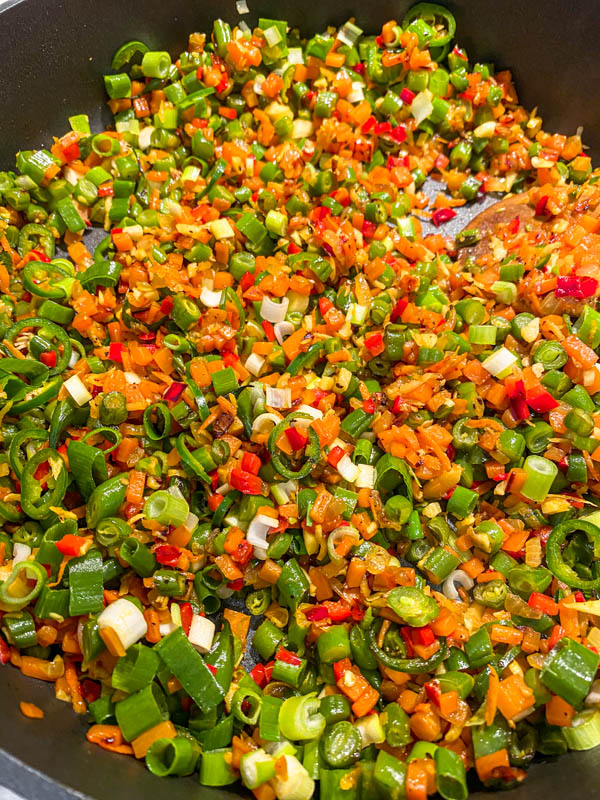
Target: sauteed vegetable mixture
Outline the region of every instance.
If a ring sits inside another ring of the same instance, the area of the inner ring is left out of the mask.
[[[578,136],[544,134],[540,117],[520,107],[509,73],[470,59],[453,41],[456,23],[445,9],[424,2],[369,37],[352,22],[304,40],[282,20],[263,19],[251,30],[242,0],[237,28],[217,19],[210,35],[194,33],[177,60],[134,40],[117,51],[105,82],[115,127],[93,134],[85,115],[70,118],[71,130],[46,149],[18,152],[15,172],[0,173],[0,438],[0,662],[54,684],[56,696],[90,720],[89,742],[143,760],[156,776],[195,774],[206,787],[242,782],[260,800],[309,800],[318,788],[330,800],[386,798],[465,800],[470,768],[486,786],[506,787],[523,780],[532,758],[600,744],[600,626],[600,313],[600,187]],[[502,218],[452,237],[443,228],[461,206],[490,192],[513,195]],[[84,232],[95,225],[106,234],[91,253]],[[38,718],[44,712],[24,701],[23,714]]]

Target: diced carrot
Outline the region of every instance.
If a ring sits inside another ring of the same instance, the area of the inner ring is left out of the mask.
[[[215,563],[224,576],[230,581],[234,581],[243,578],[243,572],[235,564],[232,560],[229,555],[223,554],[215,558]]]
[[[455,712],[458,708],[458,692],[453,690],[441,694],[439,698],[439,707],[441,715],[446,716]]]
[[[106,645],[107,648],[112,655],[116,657],[123,657],[126,653],[126,652],[116,632],[110,627],[105,627],[99,631],[101,637]]]
[[[284,352],[287,358],[291,361],[300,353],[299,347],[307,332],[303,327],[301,327],[284,340],[282,346]]]
[[[526,685],[521,675],[517,674],[512,674],[500,682],[499,686],[497,706],[500,711],[507,720],[511,720],[523,712],[535,705],[535,697],[532,690]]]
[[[109,751],[122,754],[133,755],[133,751],[132,747],[124,743],[123,735],[118,725],[103,725],[97,724],[90,727],[87,732],[86,737],[90,742],[96,744]]]
[[[242,612],[236,611],[234,609],[226,608],[224,612],[224,618],[229,622],[233,634],[245,645],[249,629],[250,621],[250,616]]]
[[[517,645],[521,643],[523,636],[522,632],[518,629],[503,625],[495,624],[491,626],[490,634],[490,638],[493,643],[503,643],[511,645]]]
[[[157,611],[152,608],[147,608],[144,613],[144,617],[148,626],[148,630],[145,638],[146,638],[148,642],[153,643],[159,642],[161,638],[160,629],[160,623]]]
[[[398,703],[405,712],[409,714],[413,712],[418,702],[419,698],[417,693],[409,689],[405,689],[400,695],[398,699]]]
[[[482,562],[479,558],[474,557],[469,560],[461,565],[460,564],[460,568],[469,576],[474,579],[484,570],[484,566]]]
[[[415,759],[407,764],[405,791],[406,800],[426,800],[428,793],[428,774],[424,764],[424,759]]]
[[[576,712],[574,708],[569,703],[555,694],[550,701],[545,704],[545,713],[547,724],[563,727],[570,727]]]
[[[270,584],[276,584],[283,569],[274,560],[270,559],[266,559],[263,563],[258,573],[258,577],[263,581]]]
[[[143,496],[146,479],[146,473],[136,470],[131,470],[129,474],[129,481],[126,496],[127,502],[136,505],[141,505],[143,501]]]
[[[19,705],[21,713],[28,718],[33,719],[44,719],[44,711],[33,703],[29,702],[21,701]]]
[[[353,558],[350,563],[346,576],[346,585],[350,588],[358,588],[367,571],[367,566],[365,561],[357,558]]]
[[[171,721],[163,721],[149,729],[133,740],[131,744],[135,758],[140,759],[145,757],[147,751],[153,743],[159,739],[164,738],[172,739],[176,737],[177,733],[175,727]]]
[[[453,634],[458,626],[458,622],[455,616],[446,608],[442,607],[437,617],[428,625],[436,636],[449,636]]]
[[[369,685],[369,686],[363,693],[352,705],[352,711],[356,717],[361,717],[367,715],[374,707],[377,703],[380,697],[379,692]]]
[[[496,776],[494,771],[500,768],[508,768],[510,764],[507,750],[505,748],[495,752],[481,757],[475,760],[475,766],[479,779],[484,782]]]

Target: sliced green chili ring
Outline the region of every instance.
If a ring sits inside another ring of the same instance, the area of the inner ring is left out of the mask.
[[[456,29],[456,22],[454,16],[444,7],[440,5],[431,3],[423,2],[416,5],[411,8],[403,20],[402,26],[405,30],[412,23],[418,20],[422,20],[426,23],[435,31],[436,35],[428,44],[437,47],[447,44],[453,39]],[[444,26],[445,31],[438,31],[436,27],[440,24],[437,20],[441,20]]]
[[[229,445],[225,440],[218,439],[212,442],[210,453],[211,451],[211,456],[217,465],[224,465],[228,460],[231,453],[231,449]]]
[[[240,335],[244,328],[246,321],[246,313],[242,303],[236,291],[231,287],[227,287],[223,292],[223,296],[220,308],[225,310],[227,301],[230,300],[235,307],[239,317],[240,322],[239,323],[238,336]]]
[[[210,415],[210,411],[205,397],[202,391],[195,382],[191,376],[190,371],[190,367],[191,361],[186,364],[186,379],[187,385],[194,397],[201,421],[205,421]]]
[[[119,430],[113,428],[102,426],[103,427],[94,428],[83,435],[79,441],[85,442],[90,438],[96,435],[100,434],[111,443],[111,447],[107,448],[102,451],[106,456],[118,447],[121,442],[123,437]]]
[[[146,408],[143,414],[143,423],[146,434],[152,441],[159,441],[169,436],[172,425],[172,416],[170,411],[166,404],[162,402],[157,402]],[[153,422],[152,415],[155,415],[157,420],[156,424]]]
[[[257,723],[260,713],[262,702],[262,696],[259,692],[247,687],[239,687],[233,697],[231,703],[231,712],[238,720],[244,724],[253,725]],[[248,706],[247,710],[243,709]]]
[[[267,446],[272,458],[272,464],[279,474],[287,480],[294,479],[301,479],[309,475],[321,458],[320,442],[316,433],[311,427],[307,427],[308,443],[305,450],[306,461],[303,466],[295,472],[286,455],[278,453],[277,441],[295,418],[310,418],[305,414],[292,412],[272,429],[268,439]]]
[[[48,433],[45,429],[31,428],[19,432],[12,438],[8,454],[10,464],[18,479],[20,479],[24,468],[27,462],[22,460],[22,446],[26,443],[32,440],[43,442],[48,442]]]
[[[56,366],[49,371],[49,375],[57,375],[63,372],[67,367],[72,354],[72,347],[70,339],[67,332],[54,323],[42,318],[31,317],[17,322],[10,327],[6,334],[6,339],[12,344],[17,336],[24,330],[28,328],[42,328],[58,341],[58,344],[63,346],[63,352],[58,354]]]
[[[125,521],[117,517],[108,517],[101,520],[96,527],[95,537],[99,544],[106,547],[111,547],[119,545],[125,539],[130,536],[132,529]]]
[[[25,561],[14,564],[9,578],[0,584],[0,609],[4,611],[18,611],[24,608],[39,595],[47,580],[47,573],[45,567],[36,561]],[[20,573],[24,570],[28,580],[35,580],[35,585],[31,588],[20,579]],[[17,584],[27,591],[23,594],[14,594],[9,590],[17,588]]]
[[[127,489],[127,480],[120,474],[96,486],[88,500],[86,510],[86,516],[87,526],[94,530],[99,521],[107,517],[115,516],[124,500]]]
[[[73,440],[68,443],[67,452],[69,466],[79,490],[86,502],[98,485],[108,480],[108,474],[105,453],[96,447],[91,446],[81,441]]]
[[[121,70],[125,65],[130,63],[133,58],[138,54],[143,55],[150,50],[143,42],[136,40],[132,40],[122,45],[114,54],[111,65],[112,70],[117,71]]]
[[[33,519],[43,519],[49,515],[51,506],[59,507],[65,495],[68,482],[68,474],[64,460],[57,451],[50,448],[46,448],[37,452],[25,465],[21,477],[21,506],[25,514]],[[50,466],[47,492],[42,494],[42,484],[35,476],[37,468],[48,462]]]
[[[47,299],[64,299],[70,296],[74,279],[56,264],[37,261],[30,261],[25,266],[22,273],[24,288],[32,294]]]
[[[446,641],[444,637],[439,637],[440,645],[440,650],[429,659],[415,658],[401,658],[393,656],[387,653],[377,645],[377,636],[379,627],[378,623],[383,621],[378,618],[373,621],[367,633],[369,647],[374,656],[384,665],[391,669],[413,674],[423,674],[434,671],[442,663],[446,656],[447,652]]]
[[[220,178],[224,176],[227,166],[227,161],[221,158],[216,161],[211,173],[209,173],[209,179],[206,186],[199,194],[197,199],[201,199],[216,185]]]
[[[546,545],[546,559],[548,567],[557,579],[565,583],[572,588],[580,589],[588,591],[600,591],[600,576],[589,580],[585,580],[579,577],[575,570],[564,561],[561,548],[569,534],[581,530],[593,546],[595,558],[600,558],[600,528],[593,524],[582,519],[564,521],[556,526],[549,535]]]
[[[55,449],[58,445],[60,438],[66,427],[72,423],[76,410],[72,402],[68,400],[59,400],[55,405],[51,420],[48,439],[50,447]]]
[[[0,373],[13,374],[21,375],[35,381],[44,380],[49,376],[49,369],[42,363],[29,358],[24,359],[8,357],[0,360]]]
[[[211,456],[209,448],[197,447],[193,452],[188,449],[188,443],[198,444],[192,437],[185,433],[181,433],[176,440],[176,448],[185,465],[189,467],[200,479],[209,484],[212,482],[207,472],[216,469],[216,465]],[[203,463],[201,462],[200,457],[202,458]]]
[[[20,255],[23,257],[29,252],[34,249],[43,251],[48,258],[52,259],[55,251],[55,242],[54,237],[49,229],[41,225],[34,223],[30,223],[21,228],[19,235],[17,248]]]
[[[57,396],[63,384],[63,379],[61,375],[56,375],[39,386],[34,386],[29,389],[24,396],[13,404],[10,410],[11,416],[20,415],[27,411],[44,406]]]

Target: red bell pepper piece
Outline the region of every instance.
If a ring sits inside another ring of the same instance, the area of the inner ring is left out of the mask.
[[[542,216],[546,214],[546,208],[549,200],[549,196],[543,196],[538,202],[535,209],[535,216]]]
[[[365,412],[371,414],[375,413],[375,402],[371,396],[363,401],[362,407]]]
[[[223,356],[223,361],[226,366],[232,366],[239,360],[239,356],[232,352],[226,352]]]
[[[213,511],[213,512],[217,510],[221,503],[224,499],[224,496],[220,494],[215,492],[209,496],[208,500],[208,504],[209,510]]]
[[[291,255],[294,254],[301,252],[301,248],[293,242],[289,242],[287,253]]]
[[[333,663],[333,669],[336,682],[340,680],[346,672],[352,668],[352,664],[348,658]]]
[[[46,366],[50,368],[56,367],[57,361],[57,354],[55,350],[49,350],[51,351],[42,352],[40,355],[40,361]]]
[[[295,451],[303,450],[305,448],[308,441],[308,437],[301,433],[297,428],[290,427],[285,430],[286,437],[292,449]]]
[[[245,452],[242,457],[241,464],[241,469],[247,472],[257,475],[259,471],[262,466],[262,462],[258,456],[254,454],[249,452]]]
[[[180,550],[178,547],[171,545],[165,544],[163,545],[159,545],[154,551],[154,555],[158,563],[167,566],[176,566],[181,554]]]
[[[440,208],[435,211],[432,216],[432,222],[436,227],[447,222],[457,216],[456,211],[450,208]]]
[[[182,627],[185,634],[189,635],[190,630],[192,622],[193,614],[193,609],[192,605],[188,602],[184,602],[179,604],[180,614]]]
[[[71,534],[67,534],[56,542],[57,549],[64,555],[71,556],[80,556],[82,546],[86,543],[85,539],[79,536]]]
[[[327,456],[328,463],[333,467],[337,467],[338,463],[346,453],[344,449],[337,445],[330,450]]]
[[[407,104],[411,104],[415,98],[416,94],[407,88],[403,88],[400,94],[400,97],[403,102]]]
[[[162,397],[167,400],[172,402],[176,402],[184,391],[187,386],[183,383],[174,381],[165,391]]]
[[[371,115],[363,124],[361,127],[361,131],[364,133],[368,133],[373,130],[377,122],[375,116]]]
[[[63,148],[63,155],[67,163],[80,158],[81,154],[80,148],[77,142],[75,142]]]
[[[376,124],[373,129],[373,133],[376,135],[382,135],[391,132],[392,126],[389,121],[385,121]]]
[[[245,272],[240,281],[240,286],[244,292],[245,291],[255,284],[255,276],[249,272]]]
[[[557,286],[555,292],[556,297],[572,297],[578,299],[583,299],[594,296],[598,287],[598,282],[594,277],[569,275],[571,276],[557,276]]]
[[[372,334],[365,339],[365,345],[368,350],[375,356],[381,354],[385,349],[383,338],[383,334],[381,332],[377,332]]]
[[[404,399],[400,396],[395,398],[392,409],[392,413],[396,414],[400,414],[405,409],[406,403]]]
[[[559,406],[559,402],[544,387],[540,386],[534,387],[526,392],[526,401],[528,406],[538,413],[545,413]]]
[[[278,660],[291,665],[299,665],[302,663],[302,659],[292,652],[282,647],[280,647],[277,652],[275,657],[277,661]]]
[[[244,494],[258,495],[262,493],[262,480],[256,475],[238,468],[233,468],[231,472],[229,481],[232,488],[239,490]]]
[[[529,409],[525,397],[525,390],[524,383],[521,379],[510,383],[507,379],[505,383],[511,409],[515,417],[520,420],[527,419],[530,415]]]
[[[227,583],[227,587],[233,590],[234,591],[240,591],[243,587],[243,578],[240,578],[235,580]]]
[[[237,546],[231,555],[231,559],[243,566],[249,561],[253,553],[253,546],[244,538]]]
[[[329,618],[334,622],[341,622],[347,620],[351,615],[351,609],[344,601],[340,601],[338,602],[325,602],[324,604],[327,610]]]
[[[319,309],[322,316],[325,317],[328,312],[333,308],[333,303],[329,298],[325,297],[319,297]]]
[[[405,125],[397,125],[392,129],[390,133],[390,137],[397,143],[402,144],[406,139],[407,135],[407,131]]]
[[[312,622],[315,621],[319,621],[328,618],[329,616],[328,612],[325,606],[316,606],[311,608],[304,612],[304,614],[307,620]]]
[[[216,675],[218,671],[216,667],[211,664],[207,663],[206,664],[207,668],[208,668],[212,675]]]
[[[533,609],[538,610],[551,616],[558,614],[559,608],[558,604],[550,597],[542,593],[536,592],[532,592],[528,600],[528,605]]]
[[[111,342],[109,346],[109,359],[118,362],[122,362],[123,358],[122,357],[123,344],[120,342]]]
[[[392,322],[396,322],[402,315],[408,304],[408,298],[401,298],[396,304],[390,315]]]
[[[10,662],[10,648],[2,636],[0,636],[0,665],[6,664]]]
[[[362,233],[365,238],[373,238],[377,227],[375,223],[368,220],[364,220],[362,228]]]
[[[93,702],[99,698],[101,694],[101,685],[97,682],[86,678],[81,681],[81,687],[82,695],[86,702]]]
[[[440,705],[441,693],[442,695],[440,683],[438,679],[433,679],[435,680],[430,681],[425,684],[425,690],[427,695],[429,699],[433,704],[439,708]]]
[[[428,625],[421,627],[412,629],[411,634],[412,640],[414,644],[425,646],[432,645],[436,638],[435,635]]]
[[[559,625],[555,625],[552,630],[551,634],[548,640],[548,646],[550,650],[556,645],[558,641],[566,635],[565,629]]]
[[[257,663],[250,672],[250,676],[260,688],[264,688],[267,682],[265,672],[265,668],[263,664]]]
[[[266,335],[268,341],[271,342],[275,341],[276,336],[275,335],[273,323],[272,323],[267,320],[263,320],[261,324]]]
[[[174,302],[172,296],[166,296],[162,301],[160,307],[161,311],[164,315],[168,315],[172,310],[174,306]]]

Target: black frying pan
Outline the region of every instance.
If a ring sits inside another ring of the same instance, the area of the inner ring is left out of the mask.
[[[0,9],[0,170],[14,167],[14,151],[44,145],[68,129],[67,116],[87,112],[94,130],[111,120],[104,103],[102,76],[118,46],[133,38],[144,40],[154,49],[170,49],[173,55],[183,51],[189,31],[210,29],[212,21],[217,15],[235,23],[238,19],[234,0],[212,3],[201,0],[7,0]],[[443,0],[456,16],[458,39],[472,56],[513,69],[522,103],[527,107],[539,105],[547,130],[573,134],[579,125],[584,127],[584,140],[596,157],[600,154],[600,60],[598,53],[600,26],[597,1],[585,0]],[[0,799],[2,783],[31,800],[91,797],[100,800],[129,800],[146,797],[156,800],[185,800],[200,795],[207,800],[236,797],[235,792],[203,788],[192,779],[157,779],[133,759],[109,754],[85,741],[86,722],[76,717],[68,705],[54,700],[52,687],[23,677],[17,670],[7,666],[0,671]],[[354,14],[362,28],[373,33],[389,18],[402,19],[410,0],[312,0],[248,0],[252,12],[243,18],[252,26],[259,15],[285,19],[309,34],[330,24],[338,26]],[[600,796],[597,752],[568,753],[566,757],[534,765],[526,782],[509,796],[515,800],[558,800],[575,795],[592,799]],[[22,698],[44,707],[47,716],[41,721],[25,720],[17,705]],[[473,800],[491,796],[474,788]],[[469,221],[464,213],[456,221],[461,228]]]

